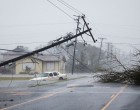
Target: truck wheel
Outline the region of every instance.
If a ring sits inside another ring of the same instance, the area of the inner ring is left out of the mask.
[[[59,80],[63,80],[63,77],[60,77]]]

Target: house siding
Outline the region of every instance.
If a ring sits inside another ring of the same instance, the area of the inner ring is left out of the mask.
[[[60,71],[59,62],[55,62],[55,71]]]
[[[43,65],[43,72],[49,71],[58,71],[62,73],[66,72],[64,70],[65,66],[63,61],[54,61],[56,62],[44,62]],[[54,69],[52,70],[51,68],[50,70],[48,66],[47,68],[47,64],[49,63],[53,63],[54,67]],[[63,63],[63,67],[62,69],[62,65]],[[61,63],[62,63],[62,64],[61,65]]]
[[[19,74],[23,72],[24,73],[25,73],[25,69],[23,69],[23,64],[28,62],[32,62],[33,61],[29,58],[25,58],[27,59],[18,60],[16,63],[16,72],[15,70],[16,74]],[[39,63],[35,63],[35,68],[34,69],[29,72],[31,73],[36,73],[34,72],[41,73],[42,71],[42,61],[38,60],[35,60]]]
[[[65,63],[66,62],[62,61],[60,63],[60,69],[61,73],[65,73]]]
[[[58,71],[62,73],[66,72],[65,71],[64,68],[65,70],[65,60],[62,59],[62,56],[56,55],[46,55],[40,56],[36,55],[38,56],[32,56],[19,60],[14,63],[15,65],[14,69],[13,67],[13,71],[15,74],[26,73],[35,73],[35,72],[39,73],[47,71]],[[7,61],[7,60],[15,58],[25,54],[26,50],[22,50],[26,48],[21,47],[23,46],[19,46],[13,50],[20,51],[22,52],[10,52],[2,53],[2,61]],[[33,63],[31,59],[33,59],[38,62],[37,63]],[[52,64],[49,64],[50,63]],[[30,71],[27,71],[28,70]]]
[[[54,62],[50,61],[52,62],[44,62],[43,65],[43,72],[50,71],[58,71],[59,69],[59,64],[58,63],[60,62]],[[51,64],[53,65],[53,69],[49,69],[48,64],[52,65]]]

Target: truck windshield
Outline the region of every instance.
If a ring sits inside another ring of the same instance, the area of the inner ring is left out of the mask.
[[[49,75],[49,73],[40,73],[42,74],[38,74],[37,77],[48,77]]]

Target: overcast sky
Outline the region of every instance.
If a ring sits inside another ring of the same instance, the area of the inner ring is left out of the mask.
[[[18,45],[23,45],[27,46],[31,49],[33,49],[39,45],[43,45],[50,40],[54,40],[59,37],[64,35],[68,32],[75,32],[76,24],[73,19],[72,19],[62,12],[55,7],[46,0],[0,0],[0,48],[12,49]],[[92,29],[92,32],[95,38],[103,37],[107,39],[103,42],[113,42],[114,46],[128,52],[133,48],[129,45],[123,44],[121,43],[135,44],[139,44],[139,45],[131,45],[138,48],[140,47],[140,0],[63,0],[74,7],[79,10],[86,15],[87,19],[86,19]],[[56,0],[50,0],[74,18],[75,12],[69,9]],[[93,40],[88,36],[83,36],[88,42]],[[89,42],[96,46],[99,46],[100,39],[96,44]],[[103,48],[106,48],[105,44]]]

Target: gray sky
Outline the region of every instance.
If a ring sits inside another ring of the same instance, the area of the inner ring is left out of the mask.
[[[54,40],[68,32],[75,32],[76,25],[73,20],[52,5],[46,0],[0,0],[0,48],[12,49],[18,45],[23,45],[27,46],[32,49],[39,45],[46,44],[40,42],[47,42],[51,40]],[[114,43],[114,46],[123,50],[129,52],[132,47],[125,44],[115,44],[120,43],[139,44],[139,45],[132,45],[138,48],[140,47],[140,14],[139,9],[140,11],[140,0],[63,0],[65,1],[77,9],[86,14],[87,18],[86,20],[89,22],[89,26],[93,29],[92,31],[95,38],[103,37],[108,38],[103,42],[110,42]],[[76,13],[68,9],[56,0],[50,0],[54,3],[60,7],[72,16],[77,14]],[[83,37],[88,41],[92,41],[92,39],[87,36]],[[95,44],[88,42],[94,45],[99,46],[99,41]],[[19,44],[23,42],[25,44]],[[34,42],[39,42],[37,43],[32,43]],[[106,46],[104,44],[104,49]],[[33,44],[27,44],[31,43]]]

